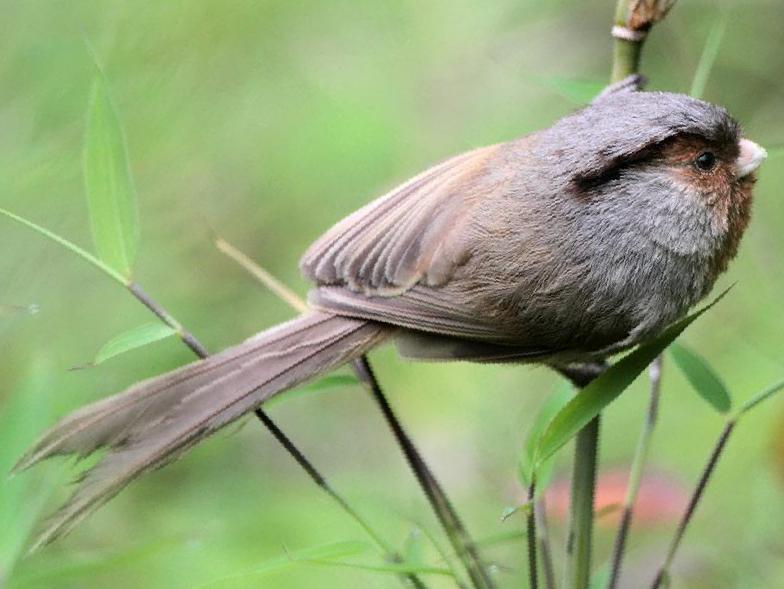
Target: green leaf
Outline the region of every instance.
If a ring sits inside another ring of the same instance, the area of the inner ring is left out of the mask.
[[[125,136],[118,116],[111,100],[104,75],[98,65],[98,73],[94,80],[88,107],[84,151],[84,172],[91,228],[98,257],[125,277],[130,279],[139,241],[139,217],[135,191],[129,165]]]
[[[726,290],[710,304],[672,325],[656,338],[640,346],[613,365],[576,395],[551,421],[540,440],[537,455],[537,463],[547,459],[563,446],[609,404],[619,396],[650,364],[666,348],[694,321],[718,302],[727,292]]]
[[[728,11],[724,10],[722,14],[714,23],[708,36],[699,62],[695,72],[690,91],[690,95],[695,98],[702,98],[711,71],[717,57],[728,22]]]
[[[746,413],[758,405],[783,389],[784,389],[784,381],[781,381],[762,391],[744,403],[740,408],[738,412],[738,417]]]
[[[1,214],[53,241],[69,250],[100,270],[104,273],[124,286],[128,284],[127,279],[118,272],[88,252],[69,241],[45,228],[30,221],[7,210],[0,208],[0,214]]]
[[[175,335],[177,331],[171,327],[157,321],[144,324],[122,333],[113,338],[104,345],[97,353],[92,364],[97,365],[109,359],[129,351]]]
[[[549,477],[552,471],[554,458],[537,465],[537,452],[541,438],[546,428],[556,414],[571,400],[575,393],[570,384],[565,382],[553,393],[549,395],[538,411],[535,419],[528,433],[525,445],[519,461],[518,470],[521,481],[525,487],[530,486],[532,480],[535,475],[537,482],[537,494],[547,487]]]
[[[272,407],[279,403],[296,398],[307,396],[324,392],[337,388],[342,388],[355,385],[360,384],[359,380],[354,375],[346,374],[335,374],[326,376],[313,382],[276,396],[265,403],[265,408]]]
[[[669,352],[678,368],[682,371],[695,391],[715,409],[723,414],[731,409],[731,398],[728,390],[718,375],[705,359],[689,348],[676,342],[669,347]]]

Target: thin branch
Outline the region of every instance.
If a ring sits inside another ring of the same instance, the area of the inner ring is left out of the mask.
[[[633,516],[634,505],[636,501],[640,486],[653,432],[657,421],[661,387],[661,375],[663,359],[660,355],[651,365],[649,369],[650,389],[650,397],[644,425],[642,429],[633,461],[628,484],[621,521],[615,540],[611,562],[611,573],[607,585],[608,589],[615,589],[618,582],[627,539]]]
[[[660,568],[652,585],[652,589],[658,589],[669,574],[669,570],[687,528],[692,519],[698,505],[730,437],[737,423],[736,419],[729,419],[726,424],[717,442],[712,451],[676,532],[669,549],[664,563]]]
[[[536,484],[536,480],[534,475],[529,486],[527,500],[529,508],[526,520],[527,534],[527,545],[529,569],[529,589],[538,589],[538,573],[537,552],[538,548],[537,535],[537,518],[535,502]]]
[[[537,541],[541,555],[545,584],[546,589],[556,589],[556,583],[555,574],[546,516],[546,503],[544,497],[534,502],[534,511],[536,519],[537,529]]]
[[[360,514],[339,494],[333,489],[326,479],[306,457],[293,442],[261,408],[257,408],[254,412],[256,416],[282,446],[306,472],[313,482],[332,498],[347,514],[351,516],[386,555],[392,561],[401,562],[400,555],[395,552]],[[130,293],[162,321],[169,326],[175,329],[181,341],[199,357],[203,359],[209,356],[208,350],[165,309],[153,299],[136,283],[130,283],[126,286]],[[426,589],[426,585],[414,574],[409,573],[403,576],[417,589]]]
[[[494,584],[482,562],[474,543],[442,488],[399,421],[383,393],[366,357],[363,356],[352,363],[357,375],[373,395],[420,485],[445,531],[455,551],[465,567],[474,587],[481,589],[492,589]]]
[[[474,586],[480,589],[492,589],[494,585],[481,561],[476,547],[445,493],[392,409],[381,388],[366,357],[364,355],[351,364],[360,381],[366,386],[379,406],[421,488],[428,499],[452,546],[465,568]],[[230,257],[296,310],[308,309],[306,303],[291,290],[241,251],[220,237],[216,237],[215,242],[218,249]]]

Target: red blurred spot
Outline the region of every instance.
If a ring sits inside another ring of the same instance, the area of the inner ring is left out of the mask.
[[[661,523],[668,523],[679,519],[687,505],[691,493],[680,481],[669,475],[659,472],[651,472],[643,477],[634,510],[634,524],[645,526],[654,526]],[[595,511],[598,515],[596,523],[601,526],[616,526],[619,520],[626,494],[629,471],[618,469],[601,473],[597,482],[595,501]],[[557,479],[546,492],[548,514],[557,520],[568,521],[569,507],[570,483],[568,479]]]

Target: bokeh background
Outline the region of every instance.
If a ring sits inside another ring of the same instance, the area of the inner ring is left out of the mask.
[[[291,316],[289,309],[213,248],[213,231],[233,242],[303,295],[308,288],[297,272],[297,259],[311,241],[340,217],[439,159],[469,148],[509,139],[544,126],[576,108],[582,95],[608,78],[612,1],[519,0],[229,1],[206,0],[62,2],[0,2],[0,204],[90,248],[81,158],[87,100],[94,71],[86,39],[103,63],[126,131],[142,217],[142,240],[136,279],[214,351]],[[364,538],[362,530],[317,489],[258,423],[250,421],[208,441],[179,462],[137,482],[64,540],[22,559],[31,524],[64,498],[71,465],[54,462],[11,479],[0,476],[0,584],[10,588],[397,587],[396,577],[348,568],[300,565],[271,570],[263,564],[299,549]],[[70,253],[6,219],[0,219],[0,461],[4,473],[42,428],[70,409],[192,360],[177,339],[164,340],[91,369],[79,370],[110,337],[150,320],[146,311],[124,291]],[[523,499],[516,466],[533,414],[560,381],[545,370],[522,367],[408,364],[387,348],[371,355],[390,398],[477,539],[515,534],[523,520],[500,521],[501,511]],[[673,587],[778,587],[784,575],[784,403],[774,400],[743,421],[704,499],[677,563]],[[358,386],[348,386],[291,398],[269,411],[347,498],[396,546],[403,546],[413,527],[421,527],[446,542],[372,402]],[[738,402],[782,376],[784,211],[784,159],[771,159],[761,171],[753,223],[723,285],[738,283],[726,299],[688,331],[684,340],[713,363]],[[723,423],[669,363],[665,368],[661,421],[654,439],[646,514],[634,526],[626,572],[627,587],[643,586],[662,556],[684,496],[692,486]],[[748,136],[768,147],[784,144],[784,53],[780,50],[784,5],[772,0],[726,4],[730,16],[704,96],[727,107],[743,124]],[[654,89],[688,91],[706,39],[723,10],[718,2],[682,1],[649,39],[642,66]],[[646,404],[646,383],[641,380],[610,408],[603,423],[601,500],[612,502],[633,452]],[[525,573],[523,542],[518,537],[486,546],[502,587],[522,586]],[[606,561],[614,530],[609,515],[597,531],[597,568]],[[557,479],[551,530],[557,548],[564,538]],[[425,545],[425,560],[438,565],[437,553]],[[378,562],[372,550],[354,561]],[[452,586],[435,576],[431,587]]]

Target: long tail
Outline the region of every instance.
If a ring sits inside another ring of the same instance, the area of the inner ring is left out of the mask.
[[[66,417],[45,434],[18,463],[14,470],[22,469],[48,457],[61,454],[76,454],[81,458],[100,448],[108,448],[106,455],[82,477],[79,486],[68,501],[46,524],[33,548],[48,543],[72,529],[77,523],[115,495],[136,477],[165,465],[217,430],[256,408],[272,396],[311,379],[363,354],[388,336],[388,328],[373,323],[314,312],[260,333],[239,345],[161,376],[137,384],[121,393],[87,406]]]

